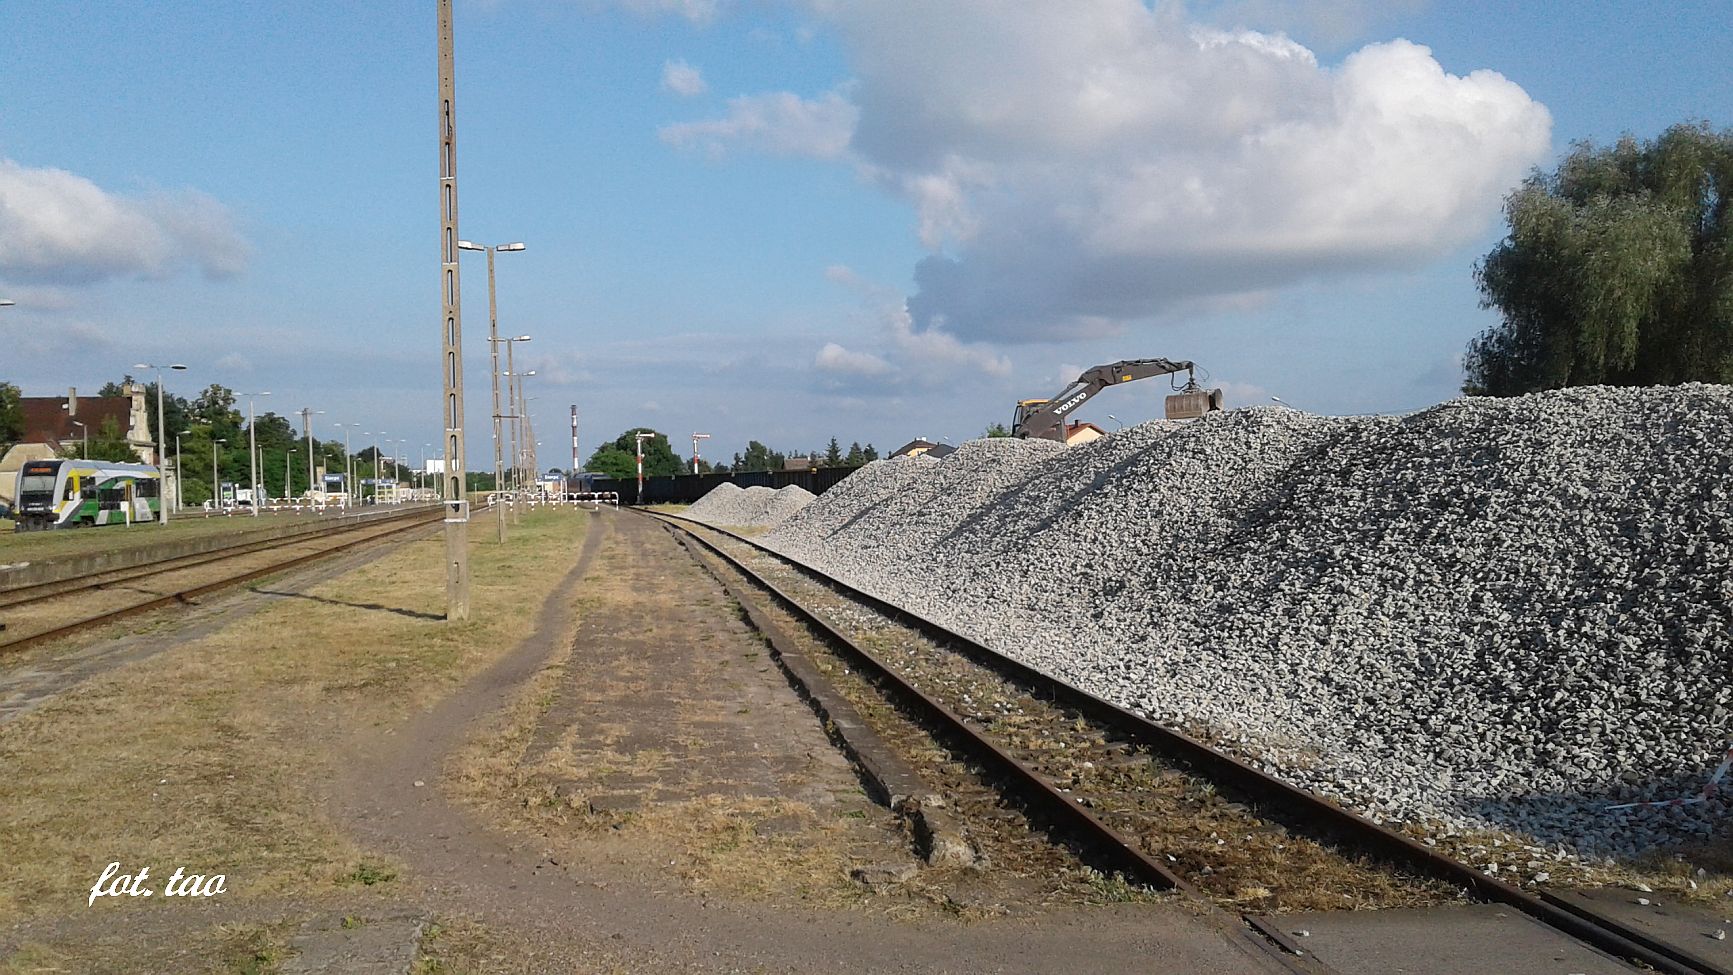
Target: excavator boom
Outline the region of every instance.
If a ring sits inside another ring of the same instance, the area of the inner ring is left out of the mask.
[[[1109,386],[1125,382],[1172,374],[1182,371],[1188,372],[1187,390],[1196,390],[1196,385],[1192,377],[1195,365],[1189,361],[1178,361],[1161,358],[1128,360],[1097,366],[1087,370],[1056,396],[1047,400],[1025,400],[1018,404],[1012,431],[1014,436],[1045,438],[1063,442],[1065,438],[1065,419],[1070,413]],[[1220,409],[1219,392],[1206,394],[1215,409]]]

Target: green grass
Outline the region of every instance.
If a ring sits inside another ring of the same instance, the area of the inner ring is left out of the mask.
[[[310,515],[262,514],[256,518],[249,516],[172,518],[166,526],[154,522],[134,525],[113,525],[17,533],[11,520],[0,519],[0,563],[37,558],[86,554],[92,552],[156,545],[168,540],[182,540],[212,535],[252,531],[311,521]]]

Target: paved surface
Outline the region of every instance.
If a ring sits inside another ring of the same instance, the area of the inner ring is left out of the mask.
[[[1622,922],[1642,933],[1677,946],[1695,956],[1717,964],[1724,969],[1733,970],[1733,900],[1728,900],[1720,913],[1677,901],[1662,894],[1609,887],[1566,894],[1565,899],[1574,901]],[[1716,932],[1724,934],[1724,938],[1716,939]]]
[[[1267,924],[1294,937],[1295,941],[1341,975],[1472,975],[1477,972],[1504,975],[1624,975],[1638,970],[1573,941],[1510,908],[1493,904],[1458,907],[1302,914],[1263,919]]]
[[[356,915],[324,915],[304,924],[298,933],[289,940],[290,955],[281,966],[281,975],[408,975],[416,963],[426,919],[411,915],[371,919]]]

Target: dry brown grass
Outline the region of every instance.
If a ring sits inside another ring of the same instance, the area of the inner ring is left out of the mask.
[[[435,617],[443,610],[443,542],[436,538],[407,544],[371,564],[309,590],[309,598],[285,598],[218,633],[97,677],[0,729],[0,863],[0,918],[83,911],[88,889],[106,863],[119,859],[127,869],[149,864],[155,877],[176,868],[227,875],[227,898],[334,891],[393,871],[347,841],[321,814],[322,783],[332,781],[348,741],[358,730],[394,724],[438,698],[527,635],[540,601],[575,559],[583,522],[567,510],[527,515],[504,550],[492,543],[485,519],[472,528],[472,621],[450,625]]]
[[[313,515],[262,514],[257,517],[243,516],[171,518],[167,526],[156,523],[114,525],[20,533],[13,531],[13,522],[0,519],[0,563],[150,546],[211,535],[238,534],[284,526],[314,523]]]

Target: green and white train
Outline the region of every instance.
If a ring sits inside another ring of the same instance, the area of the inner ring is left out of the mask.
[[[25,462],[18,475],[17,507],[13,515],[17,531],[147,522],[160,518],[162,473],[156,466],[72,459],[68,460],[35,460]]]

